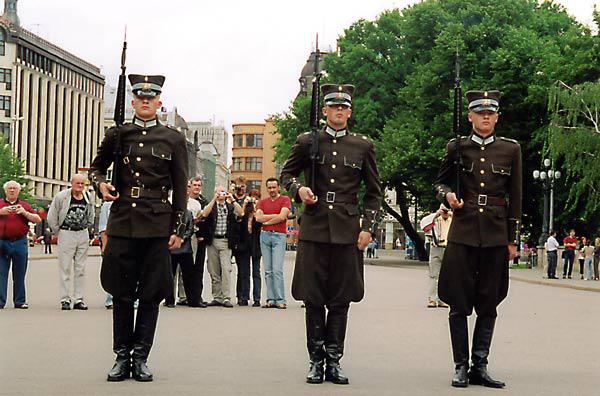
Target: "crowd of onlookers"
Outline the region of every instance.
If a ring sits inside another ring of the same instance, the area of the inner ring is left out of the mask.
[[[226,189],[222,186],[216,186],[212,200],[202,196],[202,178],[194,177],[188,181],[188,200],[184,241],[180,248],[171,251],[173,290],[165,299],[164,306],[171,308],[180,305],[203,308],[212,306],[233,307],[232,294],[235,287],[236,305],[286,309],[284,287],[284,258],[286,247],[287,220],[290,215],[291,203],[289,198],[280,194],[278,179],[270,178],[265,182],[269,196],[262,199],[258,188],[246,193],[246,179],[240,176]],[[48,211],[43,239],[46,253],[50,253],[54,235],[58,237],[57,250],[59,273],[59,301],[62,310],[87,310],[84,282],[87,257],[90,241],[89,229],[94,225],[95,211],[92,196],[87,190],[85,176],[76,173],[71,180],[71,187],[60,192],[54,197]],[[10,181],[3,185],[6,197],[0,200],[0,309],[6,305],[9,271],[12,266],[13,286],[13,303],[16,308],[26,309],[25,275],[27,267],[30,224],[42,221],[36,211],[19,197],[21,187],[18,182]],[[104,202],[100,209],[98,228],[99,245],[103,253],[107,243],[111,202]],[[211,299],[203,301],[203,279],[205,262],[211,281]],[[261,301],[263,280],[261,274],[264,274],[266,302],[262,306]],[[107,293],[105,306],[112,309],[112,296]],[[231,280],[232,265],[237,265],[237,279]]]
[[[562,241],[563,248],[561,253],[561,257],[563,265],[562,279],[572,279],[573,269],[576,257],[579,264],[579,269],[580,279],[599,281],[600,277],[599,275],[600,252],[600,236],[593,240],[584,236],[577,237],[575,232],[572,228],[569,233]],[[556,272],[558,263],[558,254],[561,246],[556,238],[556,231],[551,231],[546,243],[545,247],[548,259],[547,279],[558,279]]]

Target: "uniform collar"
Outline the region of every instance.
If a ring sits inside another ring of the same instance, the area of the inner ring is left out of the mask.
[[[135,117],[133,123],[137,126],[138,126],[142,128],[149,128],[158,125],[158,121],[157,118],[155,118],[151,120],[145,121]]]
[[[336,130],[327,125],[325,129],[326,133],[335,138],[339,138],[344,136],[347,135],[347,128],[345,128],[341,130]]]
[[[470,136],[470,140],[476,143],[481,146],[486,146],[492,143],[496,140],[495,134],[493,133],[489,136],[485,138],[480,137],[475,131],[473,131]]]

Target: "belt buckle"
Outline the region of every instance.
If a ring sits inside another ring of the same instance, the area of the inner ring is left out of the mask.
[[[487,200],[488,196],[483,194],[480,194],[478,195],[477,204],[481,206],[486,206],[487,204]]]
[[[326,195],[326,202],[329,203],[334,203],[335,201],[335,192],[327,192]]]
[[[139,198],[140,196],[140,188],[138,187],[132,187],[131,190],[131,197],[134,198]]]

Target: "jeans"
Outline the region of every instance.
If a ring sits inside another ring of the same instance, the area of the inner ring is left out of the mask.
[[[584,272],[586,280],[592,280],[594,279],[593,266],[593,258],[591,257],[586,257],[584,261]]]
[[[285,304],[284,281],[284,269],[285,241],[286,235],[282,233],[265,231],[261,231],[260,239],[261,249],[265,271],[265,280],[267,291],[267,303]]]
[[[548,261],[547,274],[549,279],[556,277],[557,259],[557,251],[555,250],[553,251],[548,251],[547,253]]]
[[[570,277],[572,273],[573,266],[575,255],[575,254],[574,250],[566,250],[565,253],[565,259],[563,267],[563,277],[568,276]]]
[[[0,307],[4,307],[7,299],[8,273],[12,262],[13,294],[13,302],[15,306],[21,305],[26,302],[25,277],[27,268],[28,256],[28,245],[27,238],[24,237],[14,241],[0,240]]]

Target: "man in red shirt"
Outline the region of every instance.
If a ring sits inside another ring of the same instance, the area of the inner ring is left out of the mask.
[[[570,280],[572,277],[572,271],[574,260],[575,254],[575,250],[577,246],[577,240],[575,237],[575,230],[571,229],[568,236],[563,239],[563,243],[565,250],[565,258],[563,266],[563,274],[562,278],[564,279],[568,276]]]
[[[19,183],[11,180],[4,184],[5,198],[0,200],[0,310],[5,307],[7,296],[8,271],[12,262],[13,286],[13,302],[15,308],[27,309],[25,285],[25,277],[28,259],[28,246],[27,237],[29,230],[29,222],[40,223],[41,219],[28,203],[18,198],[21,187]]]
[[[260,237],[261,250],[265,271],[265,280],[267,291],[267,300],[265,308],[274,308],[285,309],[286,305],[284,283],[284,269],[285,243],[287,229],[286,224],[287,218],[290,212],[291,204],[289,197],[280,195],[279,191],[280,189],[278,180],[275,178],[270,178],[265,182],[270,196],[259,201],[255,217],[255,219],[263,224]]]

